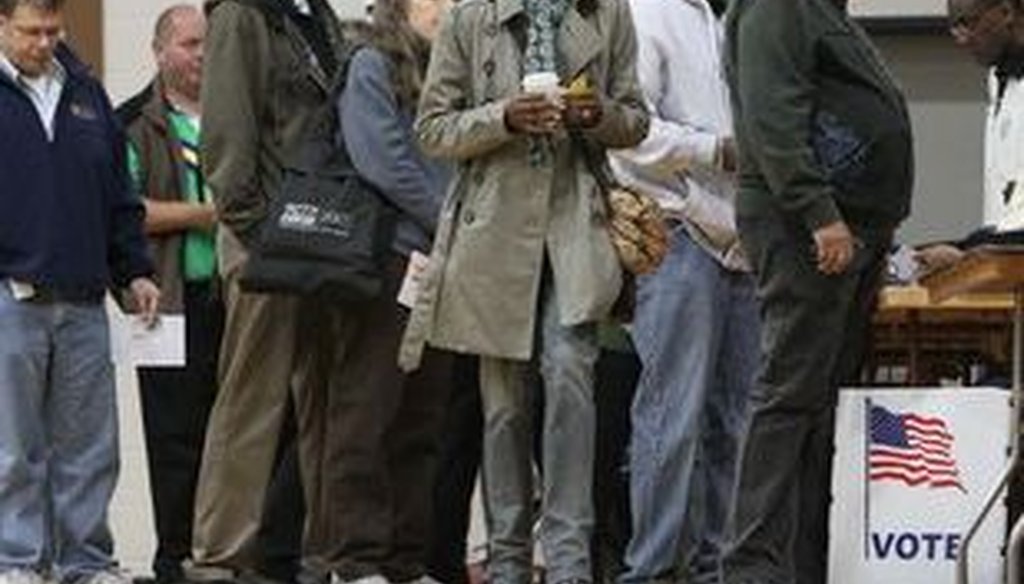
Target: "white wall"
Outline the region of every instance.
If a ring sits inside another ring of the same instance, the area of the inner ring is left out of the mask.
[[[946,33],[913,35],[882,35],[875,38],[908,96],[915,136],[916,173],[914,197],[911,216],[901,229],[900,240],[909,243],[959,238],[982,224],[983,129],[985,110],[985,71],[974,63],[965,51],[956,47]]]
[[[200,4],[193,0],[106,0],[104,9],[105,69],[105,82],[115,104],[127,98],[146,84],[154,71],[149,46],[155,21],[161,11],[174,4],[183,3]],[[362,0],[330,0],[342,18],[355,18],[362,14]]]

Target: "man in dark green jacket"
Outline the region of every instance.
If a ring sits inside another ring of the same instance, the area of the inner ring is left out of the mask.
[[[761,370],[752,398],[750,423],[741,455],[738,483],[723,565],[725,581],[730,584],[823,584],[826,580],[827,532],[834,410],[840,383],[856,378],[873,300],[893,231],[908,212],[913,170],[910,126],[903,97],[863,30],[846,15],[845,0],[734,0],[727,21],[728,79],[733,91],[740,164],[737,218],[741,240],[756,272],[763,321]]]
[[[219,271],[224,281],[226,319],[219,363],[219,389],[210,417],[197,488],[193,543],[194,579],[227,578],[259,568],[254,546],[291,388],[296,402],[299,449],[317,448],[320,430],[305,422],[323,409],[309,399],[317,383],[310,372],[316,351],[298,342],[313,344],[315,335],[298,335],[300,314],[313,304],[292,297],[244,291],[238,284],[241,271],[283,177],[282,163],[301,141],[303,129],[325,100],[343,48],[337,17],[326,0],[207,0],[204,5],[210,21],[204,51],[204,72],[201,95],[203,122],[201,146],[202,170],[209,183],[220,224],[217,234]],[[302,472],[310,511],[320,508],[313,498],[319,473]],[[315,460],[317,455],[301,454],[300,461]],[[318,532],[314,525],[306,531],[313,540]],[[306,553],[316,550],[307,540]]]

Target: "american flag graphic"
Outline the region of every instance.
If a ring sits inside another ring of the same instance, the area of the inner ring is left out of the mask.
[[[954,488],[966,492],[960,481],[958,467],[953,450],[954,437],[941,417],[923,416],[913,413],[894,413],[882,407],[870,404],[869,481],[890,481],[903,483],[909,486],[935,489]]]

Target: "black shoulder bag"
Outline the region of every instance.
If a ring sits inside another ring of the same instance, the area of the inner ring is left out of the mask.
[[[341,61],[325,103],[311,118],[294,152],[285,162],[279,192],[272,193],[267,216],[240,277],[240,286],[247,291],[324,297],[349,301],[361,301],[376,298],[382,287],[384,266],[393,240],[397,213],[375,188],[358,174],[343,141],[337,103],[344,89],[349,64],[358,47],[352,47]]]

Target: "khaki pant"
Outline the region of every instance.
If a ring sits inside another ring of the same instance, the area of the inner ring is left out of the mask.
[[[212,566],[241,570],[255,569],[255,542],[260,523],[267,487],[273,467],[288,396],[296,363],[295,352],[298,301],[290,297],[246,293],[239,289],[236,271],[225,280],[226,320],[219,367],[219,390],[210,418],[197,488],[193,540],[193,559],[199,568]],[[296,393],[296,408],[302,409],[300,393]]]

